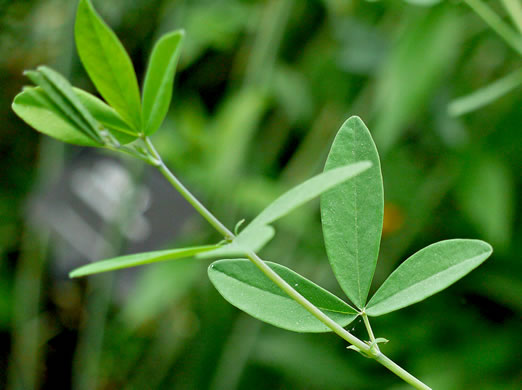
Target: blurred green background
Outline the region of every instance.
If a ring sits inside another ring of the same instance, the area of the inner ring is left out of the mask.
[[[420,304],[373,320],[376,336],[391,339],[382,351],[435,389],[518,389],[522,380],[520,364],[522,293],[522,235],[520,194],[522,158],[522,94],[519,85],[481,108],[456,117],[448,114],[449,103],[521,68],[520,56],[464,3],[447,0],[431,6],[418,6],[423,1],[261,1],[115,0],[92,2],[122,40],[142,78],[152,44],[163,32],[184,27],[186,34],[169,117],[153,139],[169,166],[230,228],[243,217],[248,220],[284,190],[320,171],[335,133],[349,115],[360,115],[372,132],[382,157],[386,202],[384,233],[373,291],[402,260],[427,244],[446,238],[481,238],[496,248],[491,259],[454,286]],[[60,144],[31,130],[9,109],[12,99],[25,83],[22,71],[45,63],[67,75],[74,85],[93,90],[75,52],[72,31],[76,2],[65,0],[0,1],[0,111],[2,119],[0,158],[0,387],[11,389],[63,388],[84,389],[406,389],[399,379],[378,364],[347,350],[344,342],[333,335],[295,334],[268,326],[239,312],[221,298],[206,278],[207,261],[193,260],[173,262],[69,281],[67,273],[80,264],[114,254],[219,241],[213,230],[147,167],[88,150]],[[287,265],[342,296],[329,267],[322,242],[317,202],[277,223],[277,237],[261,253],[262,257]],[[76,176],[86,172],[102,179],[100,189],[74,186]],[[111,212],[103,211],[102,189],[113,187]],[[502,3],[490,1],[492,8],[516,31]],[[362,324],[354,323],[354,334],[366,338]],[[129,234],[129,227],[142,226],[137,235]]]

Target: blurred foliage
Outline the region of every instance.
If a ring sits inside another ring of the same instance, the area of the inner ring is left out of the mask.
[[[447,113],[450,102],[518,70],[521,58],[469,8],[457,2],[417,1],[400,2],[207,0],[93,1],[98,10],[119,35],[135,63],[140,81],[154,40],[166,31],[184,27],[186,35],[168,119],[153,139],[172,169],[230,228],[241,218],[249,219],[285,189],[320,171],[334,134],[347,116],[360,115],[373,133],[382,157],[386,202],[384,239],[374,284],[378,286],[400,261],[428,243],[452,237],[482,238],[495,246],[493,258],[455,286],[419,305],[374,320],[375,335],[392,340],[384,348],[385,353],[436,389],[516,389],[522,380],[519,361],[521,298],[522,209],[520,201],[522,154],[522,94],[519,86],[478,110],[454,118]],[[61,0],[25,1],[0,1],[0,112],[3,119],[0,174],[0,387],[14,389],[52,388],[265,389],[361,389],[404,388],[398,379],[381,367],[345,349],[344,343],[333,336],[292,334],[249,318],[226,303],[207,281],[205,261],[182,261],[143,267],[131,277],[123,273],[71,282],[57,266],[59,237],[46,226],[35,222],[26,200],[37,198],[81,151],[41,138],[14,116],[9,104],[25,82],[21,71],[45,63],[69,75],[74,85],[93,90],[73,48],[72,26],[76,2]],[[265,258],[290,266],[300,273],[341,295],[326,262],[316,203],[279,222],[278,237],[262,252]],[[179,232],[163,245],[200,244],[218,239],[197,215],[175,221]],[[106,230],[114,248],[126,248],[118,225]],[[188,207],[176,197],[170,206],[180,211]],[[506,10],[490,2],[506,22],[510,22]],[[357,323],[354,332],[364,338],[364,328]],[[121,211],[134,207],[130,196]],[[67,257],[86,262],[75,251]],[[148,175],[134,175],[137,183]]]

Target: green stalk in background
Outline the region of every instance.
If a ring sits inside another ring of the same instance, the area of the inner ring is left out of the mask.
[[[464,2],[478,14],[499,36],[503,38],[505,42],[521,55],[522,55],[522,36],[515,31],[508,25],[485,3],[479,0],[464,0]],[[518,16],[516,16],[517,20],[518,22]]]

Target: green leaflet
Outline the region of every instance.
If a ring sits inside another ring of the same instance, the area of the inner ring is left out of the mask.
[[[253,263],[245,259],[215,261],[208,269],[209,278],[220,293],[228,302],[256,318],[281,328],[297,332],[326,332],[330,330],[265,276]],[[269,262],[265,262],[301,294],[331,318],[342,326],[346,326],[354,320],[358,314],[354,309],[337,297],[289,269],[283,266]]]
[[[479,240],[461,239],[452,239],[433,244],[419,251],[403,262],[386,280],[371,299],[367,306],[366,313],[371,316],[379,316],[402,308],[422,300],[442,290],[457,281],[485,261],[492,253],[492,247],[487,243]]]
[[[73,121],[49,99],[48,95],[39,87],[25,87],[24,90],[15,97],[12,107],[16,114],[32,127],[38,131],[64,142],[84,146],[100,147],[101,145],[81,131]],[[76,88],[72,88],[79,101],[88,111],[96,121],[103,125],[120,143],[124,144],[133,141],[136,137],[130,128],[113,109],[99,99],[83,90]]]
[[[73,278],[93,274],[120,269],[169,260],[184,258],[193,256],[198,253],[211,250],[218,247],[215,245],[208,245],[206,246],[200,246],[176,249],[148,252],[123,256],[122,256],[93,263],[80,267],[70,273],[69,276]]]
[[[175,70],[180,54],[181,45],[184,35],[184,31],[178,30],[163,36],[154,46],[146,73],[143,92],[143,113],[142,111],[144,133],[148,135],[156,131],[160,126],[168,111],[171,99]]]
[[[378,153],[368,130],[360,117],[351,117],[343,125],[335,138],[325,165],[325,173],[341,166],[363,160],[369,160],[372,164],[370,169],[358,176],[321,195],[321,210],[323,234],[328,257],[335,275],[344,292],[358,308],[364,307],[375,269],[378,255],[383,221],[384,198],[382,177]]]
[[[130,59],[123,46],[114,33],[97,14],[89,0],[80,0],[77,11],[75,27],[75,39],[79,56],[88,74],[99,92],[108,103],[136,130],[141,129],[141,107],[139,89],[136,76]]]
[[[86,146],[99,147],[100,144],[85,134],[51,101],[47,95],[41,88],[26,87],[15,98],[12,105],[13,111],[29,125],[38,131],[61,141],[77,145]]]
[[[26,71],[25,73],[36,85],[41,87],[46,94],[48,99],[57,107],[74,123],[77,128],[90,138],[101,145],[104,142],[99,133],[98,124],[89,112],[81,103],[78,98],[74,93],[71,85],[63,76],[49,68],[41,65],[36,71]]]

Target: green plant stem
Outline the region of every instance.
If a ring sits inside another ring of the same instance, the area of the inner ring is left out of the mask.
[[[325,314],[297,291],[274,271],[252,250],[247,250],[246,255],[265,275],[287,294],[320,321],[342,338],[358,348],[365,355],[377,361],[415,388],[423,390],[430,390],[432,389],[406,371],[384,355],[379,350],[375,351],[368,345],[353,335]],[[156,167],[182,196],[230,243],[236,236],[214,216],[175,176],[164,163],[148,137],[143,137],[149,151],[157,161]]]
[[[479,0],[464,0],[464,2],[478,14],[485,22],[515,50],[522,56],[522,36],[512,29],[487,5]]]
[[[431,388],[426,385],[394,362],[385,355],[380,352],[378,352],[374,358],[378,362],[385,367],[409,384],[418,389],[427,390],[431,390]]]
[[[518,0],[502,0],[504,7],[507,11],[512,19],[515,25],[522,34],[522,3]]]
[[[376,344],[374,344],[378,351],[378,346],[375,342],[375,337],[372,329],[367,315],[363,309],[361,316],[363,316],[362,317],[369,336],[370,337],[370,341]]]
[[[153,157],[157,160],[156,166],[163,175],[182,196],[195,208],[198,213],[204,217],[219,233],[223,235],[226,241],[231,242],[236,236],[214,216],[174,175],[166,166],[148,137],[145,137],[144,140]]]

